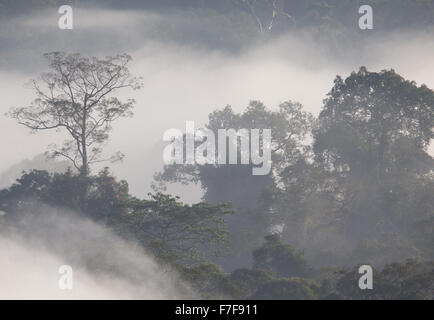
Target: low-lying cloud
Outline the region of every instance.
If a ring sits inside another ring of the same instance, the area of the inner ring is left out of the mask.
[[[171,299],[194,298],[194,294],[179,279],[175,273],[160,266],[137,244],[125,241],[108,229],[72,212],[44,206],[20,218],[0,233],[0,299]],[[61,265],[70,265],[73,271],[73,290],[63,290],[59,288],[59,279],[63,276],[58,272]]]
[[[0,105],[0,114],[4,113],[12,106],[27,105],[34,97],[34,93],[22,85],[46,69],[42,56],[44,52],[56,50],[102,56],[125,52],[134,56],[130,72],[144,78],[144,88],[136,92],[124,91],[119,94],[120,99],[135,98],[137,102],[134,118],[121,119],[115,123],[106,150],[108,155],[121,150],[126,156],[124,162],[118,165],[110,165],[116,176],[127,180],[134,195],[142,197],[151,191],[150,186],[154,173],[162,168],[162,134],[169,128],[183,129],[186,120],[193,120],[201,127],[207,120],[207,115],[214,110],[231,104],[236,112],[241,112],[251,100],[260,100],[273,110],[282,102],[289,100],[301,102],[307,110],[317,115],[336,75],[346,76],[364,64],[370,71],[393,68],[401,75],[420,84],[426,83],[430,88],[434,88],[433,68],[434,38],[425,32],[406,31],[398,30],[394,33],[363,34],[363,43],[355,47],[350,43],[339,43],[339,54],[334,56],[308,32],[294,32],[285,34],[270,41],[252,41],[236,51],[212,48],[182,41],[173,36],[208,28],[205,17],[190,21],[185,14],[174,12],[163,14],[143,10],[133,11],[74,7],[74,30],[60,30],[57,26],[58,15],[56,8],[24,15],[0,22],[0,37],[7,45],[0,46],[0,63],[2,98]],[[0,160],[0,172],[25,158],[30,158],[45,151],[48,144],[62,142],[64,135],[50,132],[29,135],[27,130],[11,119],[0,117],[0,124],[3,134],[8,133],[8,139],[2,139],[1,148],[12,152],[5,152]],[[178,189],[168,191],[181,196],[185,202],[197,201],[201,195],[200,189]]]

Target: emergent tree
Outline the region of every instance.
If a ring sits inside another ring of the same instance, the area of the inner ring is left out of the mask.
[[[125,88],[137,89],[141,87],[140,78],[132,77],[127,66],[131,59],[130,55],[124,54],[99,59],[95,57],[89,58],[82,57],[78,54],[68,54],[61,52],[51,52],[44,55],[49,61],[50,71],[41,74],[39,78],[31,82],[37,96],[30,106],[14,108],[11,109],[8,115],[33,131],[56,129],[54,130],[65,129],[71,139],[66,140],[63,145],[59,147],[55,146],[46,154],[52,157],[62,156],[70,160],[82,175],[88,175],[89,167],[92,163],[104,161],[115,161],[120,159],[124,156],[119,152],[115,155],[105,159],[101,157],[102,145],[107,139],[113,121],[121,117],[131,116],[135,102],[132,98],[122,102],[113,95],[118,89]]]

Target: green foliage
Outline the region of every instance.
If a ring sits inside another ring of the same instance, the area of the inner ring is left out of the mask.
[[[253,252],[254,266],[255,268],[268,270],[281,277],[303,276],[307,274],[308,272],[307,264],[303,256],[303,253],[295,250],[289,245],[282,244],[278,235],[274,234],[275,235],[269,235],[265,237],[265,242],[263,246]]]
[[[129,198],[128,189],[128,184],[124,181],[117,182],[114,177],[110,176],[107,168],[97,175],[85,177],[75,174],[71,172],[50,174],[46,171],[34,170],[24,174],[17,182],[8,189],[0,191],[0,200],[5,212],[22,212],[26,204],[30,207],[35,200],[49,205],[71,209],[82,213],[94,220],[109,224],[118,219],[124,212],[123,208],[125,201]],[[86,194],[83,192],[87,188]]]
[[[231,205],[222,204],[215,206],[204,203],[189,205],[182,204],[178,199],[168,195],[159,193],[151,195],[151,200],[141,200],[134,198],[130,199],[127,206],[128,210],[126,222],[127,227],[145,247],[150,248],[157,258],[167,261],[175,261],[187,264],[194,263],[203,259],[203,252],[213,253],[217,254],[221,253],[221,247],[226,241],[227,234],[223,217],[232,213]]]
[[[197,293],[202,297],[206,299],[228,298],[237,294],[237,288],[230,280],[221,268],[214,264],[202,264],[197,266],[189,268],[183,268],[179,270],[182,279],[188,282]]]
[[[427,263],[421,263],[415,260],[408,260],[404,263],[394,263],[387,265],[380,271],[374,269],[373,280],[373,290],[361,290],[355,285],[359,280],[358,268],[355,268],[351,271],[341,271],[342,275],[336,285],[337,291],[342,299],[368,299],[417,300],[432,300],[434,289],[434,266],[433,262]]]
[[[272,135],[272,174],[261,176],[252,176],[252,164],[246,165],[173,165],[165,166],[164,171],[155,176],[156,180],[164,190],[165,184],[175,182],[188,184],[200,182],[204,192],[204,201],[211,203],[231,202],[238,211],[236,215],[228,216],[226,220],[230,234],[230,254],[232,261],[224,265],[229,269],[234,269],[250,265],[251,252],[261,241],[266,234],[264,226],[271,222],[270,217],[266,211],[254,210],[258,203],[264,191],[278,184],[279,173],[287,166],[292,164],[305,157],[309,150],[305,140],[309,136],[313,123],[313,116],[309,113],[304,111],[301,104],[289,101],[282,103],[277,111],[270,110],[262,102],[252,100],[243,113],[235,113],[230,106],[215,111],[209,115],[209,121],[206,127],[214,132],[216,136],[219,129],[271,129]]]
[[[138,241],[162,262],[193,264],[205,258],[203,254],[205,249],[210,253],[222,253],[227,235],[223,216],[232,213],[231,206],[224,204],[214,206],[204,203],[185,205],[176,198],[159,193],[151,196],[149,200],[142,200],[132,197],[128,192],[128,184],[124,181],[119,182],[110,175],[107,168],[97,175],[85,177],[81,175],[73,174],[69,171],[63,174],[50,174],[45,171],[33,171],[26,173],[10,188],[0,191],[0,207],[7,213],[5,223],[12,223],[28,212],[34,212],[37,203],[47,204],[56,207],[71,209],[111,228],[124,237]]]
[[[286,300],[311,300],[319,298],[319,295],[321,287],[315,281],[307,279],[299,278],[282,278],[284,279],[275,280],[267,283],[261,286],[258,290],[250,299]]]
[[[286,166],[299,160],[309,149],[304,140],[309,136],[313,123],[313,116],[309,113],[302,110],[302,104],[288,101],[281,104],[278,111],[269,110],[261,101],[251,101],[245,111],[240,114],[234,113],[231,107],[227,106],[220,110],[215,111],[209,115],[209,121],[206,127],[214,132],[216,137],[219,129],[272,129],[272,172],[277,173]],[[252,163],[248,165],[206,165],[202,166],[196,165],[189,166],[181,165],[173,165],[165,166],[164,171],[155,176],[156,180],[164,187],[165,183],[179,182],[184,183],[195,183],[200,182],[205,192],[204,200],[211,203],[226,202],[231,201],[236,208],[250,208],[256,204],[256,200],[266,187],[272,186],[275,182],[272,175],[252,176],[251,171]]]
[[[355,261],[368,261],[380,265],[409,258],[432,260],[432,226],[434,214],[433,177],[434,160],[426,150],[433,137],[434,111],[434,92],[424,85],[420,86],[403,78],[392,70],[371,73],[363,67],[357,72],[353,72],[345,79],[337,77],[317,122],[296,103],[288,102],[281,105],[279,111],[270,111],[261,102],[253,101],[243,113],[235,114],[229,106],[210,114],[207,127],[215,132],[221,128],[271,128],[273,148],[272,161],[272,176],[255,177],[250,174],[250,166],[169,166],[156,178],[160,182],[202,183],[205,201],[212,203],[223,201],[233,202],[238,214],[227,219],[230,236],[232,263],[224,264],[225,268],[232,269],[247,266],[248,257],[266,233],[267,228],[282,228],[281,239],[299,248],[308,248],[309,260],[320,266],[351,264]],[[314,137],[312,146],[305,144],[311,131]]]
[[[132,58],[126,54],[120,54],[112,57],[108,56],[103,59],[83,57],[79,54],[69,54],[62,52],[51,52],[43,54],[49,63],[49,72],[42,73],[40,77],[31,81],[36,97],[29,106],[11,108],[7,115],[34,132],[46,130],[64,130],[68,135],[69,139],[65,141],[61,147],[56,147],[47,154],[52,157],[65,157],[83,175],[88,175],[90,164],[105,161],[115,161],[120,159],[124,156],[120,152],[108,159],[101,159],[102,146],[108,138],[112,122],[121,117],[131,116],[135,102],[133,98],[123,102],[112,94],[123,88],[139,89],[141,85],[139,78],[132,77],[127,66]]]
[[[236,298],[246,298],[253,295],[257,291],[259,287],[275,279],[271,272],[265,270],[255,269],[251,269],[244,268],[235,270],[230,274],[230,278],[238,290]]]
[[[338,76],[332,89],[329,93],[319,117],[320,127],[315,133],[314,151],[319,160],[324,161],[327,157],[327,164],[330,168],[339,172],[363,173],[375,170],[377,175],[381,175],[392,166],[394,158],[391,152],[395,143],[406,143],[411,142],[419,151],[412,156],[432,162],[432,158],[424,157],[423,152],[433,137],[434,111],[434,92],[423,85],[419,87],[413,82],[404,79],[392,70],[385,70],[379,73],[369,72],[362,66],[357,73],[353,72],[349,77],[344,80]]]
[[[317,166],[327,172],[335,187],[330,189],[328,205],[335,216],[336,229],[342,241],[352,248],[351,252],[348,256],[349,261],[354,261],[354,256],[381,264],[410,257],[432,259],[432,251],[427,243],[416,239],[416,229],[421,233],[420,239],[433,239],[422,227],[422,221],[432,225],[432,218],[434,214],[432,197],[426,197],[427,193],[432,193],[432,170],[434,166],[434,160],[427,152],[427,147],[433,138],[434,116],[434,92],[425,86],[418,86],[413,82],[404,79],[392,70],[385,70],[378,73],[368,71],[363,67],[345,79],[337,77],[319,116],[319,126],[314,132],[315,139],[313,147]],[[423,197],[424,204],[419,203]]]
[[[0,221],[3,227],[16,226],[22,214],[44,214],[35,208],[38,203],[71,209],[111,228],[124,237],[137,241],[163,264],[169,264],[204,298],[271,299],[433,299],[433,261],[434,185],[433,177],[434,159],[426,152],[434,134],[434,91],[404,79],[393,71],[369,72],[363,67],[345,79],[337,77],[317,122],[296,103],[284,102],[278,111],[269,110],[260,102],[252,101],[245,112],[237,114],[229,107],[211,113],[207,127],[215,132],[222,128],[272,128],[272,174],[265,176],[251,176],[251,165],[168,166],[156,177],[158,182],[202,183],[205,202],[189,205],[183,204],[179,198],[161,193],[152,194],[146,199],[138,199],[129,194],[127,181],[117,181],[106,169],[96,175],[78,175],[71,172],[53,174],[36,170],[26,173],[11,187],[0,191],[0,209],[5,212]],[[374,290],[359,290],[357,269],[332,273],[337,266],[352,265],[357,261],[384,268],[374,270]],[[213,258],[222,253],[229,242],[230,250],[225,261]],[[326,15],[332,9],[321,4],[314,9],[321,11],[319,16]],[[229,270],[237,269],[228,275],[219,265],[210,263],[211,258]],[[270,230],[279,232],[265,237],[265,244],[258,244]],[[307,139],[313,132],[314,144],[309,145]],[[224,202],[232,202],[238,212],[234,214],[231,206]],[[419,259],[398,263],[410,257]],[[307,248],[305,253],[294,248]],[[252,252],[252,265],[249,259]]]

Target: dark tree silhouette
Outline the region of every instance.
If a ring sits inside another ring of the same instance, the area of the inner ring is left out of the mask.
[[[117,55],[103,59],[82,57],[78,54],[68,54],[60,52],[52,52],[44,55],[49,61],[50,72],[42,73],[38,79],[31,81],[37,96],[30,106],[14,108],[9,111],[8,116],[16,119],[21,124],[35,131],[55,129],[65,129],[69,134],[71,139],[65,141],[61,147],[54,146],[48,155],[53,157],[62,156],[70,160],[77,169],[84,175],[88,174],[90,164],[103,161],[115,161],[120,159],[124,156],[119,153],[107,159],[101,159],[102,145],[107,139],[113,121],[121,117],[131,116],[135,101],[129,98],[125,103],[112,95],[119,89],[126,88],[139,89],[141,86],[140,79],[131,76],[127,64],[132,60],[128,54]]]

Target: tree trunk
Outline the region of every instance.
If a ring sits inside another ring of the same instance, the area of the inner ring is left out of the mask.
[[[82,129],[81,141],[82,149],[82,160],[81,175],[86,177],[89,173],[89,168],[87,151],[86,138],[86,117],[87,119],[86,105],[84,105],[83,108]]]

